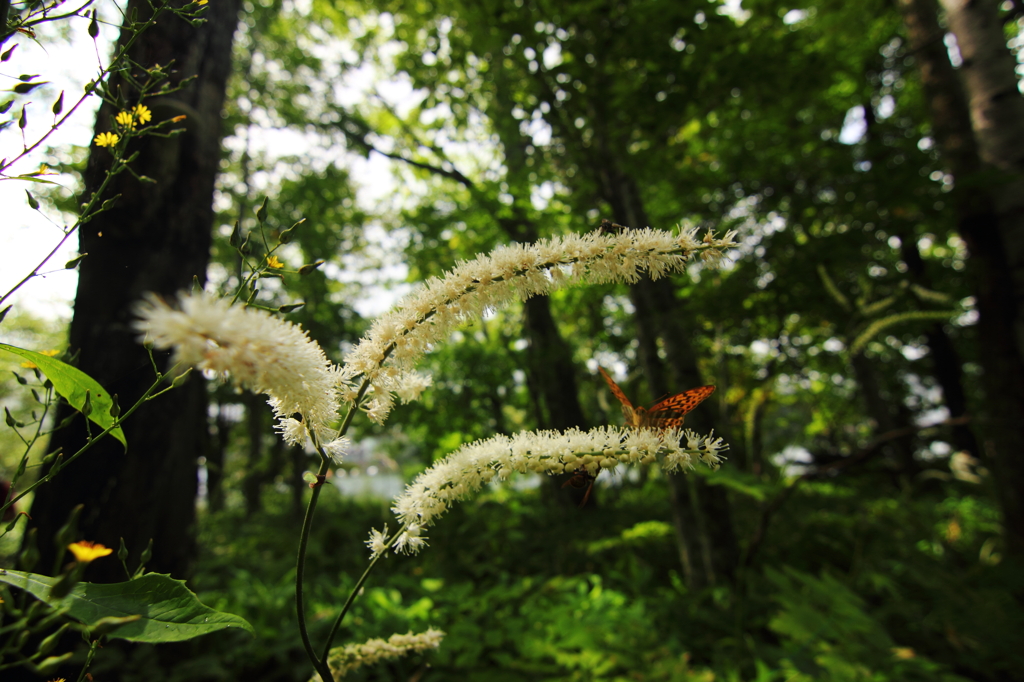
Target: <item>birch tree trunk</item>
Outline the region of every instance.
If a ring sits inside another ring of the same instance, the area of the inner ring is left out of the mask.
[[[979,429],[983,451],[994,472],[994,481],[1001,506],[1008,552],[1024,557],[1024,424],[1024,172],[1024,108],[1014,72],[1015,65],[1002,32],[996,0],[941,0],[963,59],[959,79],[944,49],[935,3],[931,0],[899,0],[911,47],[917,57],[937,140],[957,184],[953,198],[959,232],[971,251],[969,264],[979,312],[977,357],[984,370],[985,403]]]

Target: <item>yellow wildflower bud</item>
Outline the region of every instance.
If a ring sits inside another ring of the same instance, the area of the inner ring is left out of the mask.
[[[140,124],[147,124],[152,118],[152,113],[145,105],[139,104],[132,109],[132,112]]]
[[[122,127],[129,129],[133,129],[135,126],[134,118],[130,112],[122,111],[116,115],[115,120]]]
[[[76,560],[82,563],[88,563],[96,559],[111,554],[113,550],[102,545],[87,541],[80,541],[69,545],[68,548],[75,556]]]
[[[98,134],[94,141],[97,146],[106,147],[112,147],[117,144],[120,139],[120,135],[110,132],[102,133]]]

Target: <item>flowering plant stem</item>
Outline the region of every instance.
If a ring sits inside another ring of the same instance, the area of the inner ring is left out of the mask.
[[[152,16],[143,22],[132,25],[132,32],[124,43],[118,46],[117,52],[106,67],[102,67],[96,78],[86,85],[84,94],[57,120],[52,123],[50,129],[33,144],[24,146],[23,151],[13,158],[0,161],[0,180],[17,179],[5,174],[7,170],[38,148],[59,128],[67,122],[96,91],[99,84],[120,66],[121,62],[127,60],[129,52],[141,34],[156,24],[161,15],[166,11],[174,11],[165,5],[152,5],[154,12]],[[32,271],[0,297],[0,305],[31,279],[38,275],[39,271],[61,248],[66,241],[84,224],[97,214],[96,205],[114,176],[127,167],[127,162],[119,155],[115,155],[114,165],[106,174],[100,186],[90,197],[79,213],[79,217],[72,227],[64,230],[64,235],[58,243]],[[58,20],[75,16],[91,4],[93,0],[89,0],[78,10],[67,14],[48,17],[32,22],[27,22],[24,26],[30,26],[40,23]],[[171,92],[166,88],[161,92]]]
[[[351,591],[341,611],[335,621],[328,635],[324,648],[322,659],[326,662],[334,638],[344,618],[354,602],[356,597],[380,558],[383,554],[373,557],[373,558]]]
[[[322,659],[317,657],[310,639],[305,620],[304,608],[303,582],[306,553],[310,531],[319,495],[322,489],[322,484],[315,484],[312,489],[312,494],[307,507],[301,530],[299,542],[296,572],[296,603],[297,621],[301,639],[307,655],[314,667],[321,676],[325,682],[333,682],[333,677],[326,663],[326,652]],[[329,458],[321,452],[321,464],[317,474],[318,481],[325,476],[329,468]]]
[[[328,635],[322,656],[318,658],[310,640],[304,613],[304,596],[303,583],[306,554],[309,536],[316,507],[323,483],[318,483],[313,486],[313,491],[306,510],[300,534],[296,572],[296,603],[297,621],[301,639],[307,655],[324,682],[333,682],[333,676],[328,667],[327,660],[333,640],[344,618],[354,601],[356,596],[380,557],[375,556],[354,587]],[[321,464],[317,472],[318,482],[329,472],[330,458],[317,441],[315,434],[311,434],[311,438],[321,458]],[[358,398],[350,407],[338,431],[338,437],[344,436],[355,415]],[[360,399],[369,386],[369,381],[365,381],[359,392]]]
[[[110,426],[94,437],[90,438],[86,444],[66,460],[55,464],[49,471],[4,504],[0,505],[0,513],[32,492],[38,487],[51,480],[58,472],[81,456],[103,438],[119,426],[144,403],[171,389],[171,387],[159,392],[154,392],[167,377],[158,372],[156,380],[130,408],[113,420]]]

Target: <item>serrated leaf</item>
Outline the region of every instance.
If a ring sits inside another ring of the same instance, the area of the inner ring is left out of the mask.
[[[43,354],[0,343],[0,350],[5,350],[26,359],[36,365],[39,369],[52,383],[56,391],[75,408],[81,410],[85,403],[88,390],[93,410],[88,418],[104,430],[112,426],[113,420],[109,413],[112,403],[109,392],[84,372],[61,361]],[[127,449],[127,440],[121,428],[117,427],[109,433]]]
[[[49,596],[52,587],[59,579],[30,573],[0,569],[0,581],[23,590],[56,608],[67,608],[69,616],[87,625],[93,625],[105,618],[139,615],[141,619],[119,626],[109,636],[130,641],[152,643],[183,641],[223,629],[239,628],[255,635],[251,625],[241,617],[217,611],[206,606],[180,581],[163,574],[148,574],[123,583],[106,584],[78,583],[66,597],[52,601]]]

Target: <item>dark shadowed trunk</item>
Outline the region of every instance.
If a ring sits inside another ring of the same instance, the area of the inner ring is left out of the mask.
[[[1021,190],[1024,164],[1024,111],[1013,70],[1014,65],[1001,32],[995,0],[967,2],[944,0],[950,27],[955,34],[963,59],[963,87],[949,60],[942,38],[944,32],[938,23],[935,3],[930,0],[900,0],[910,44],[917,57],[937,140],[956,182],[954,197],[958,228],[970,251],[969,267],[979,311],[977,355],[983,369],[984,409],[977,432],[982,435],[981,450],[993,470],[1002,510],[1007,546],[1011,553],[1024,556],[1024,428],[1024,343],[1024,304],[1024,194]]]
[[[137,142],[136,171],[154,179],[156,184],[143,184],[125,172],[116,178],[108,195],[122,195],[116,207],[81,227],[80,251],[89,255],[83,260],[70,335],[71,350],[80,352],[80,368],[119,396],[121,406],[130,406],[153,380],[151,364],[132,327],[132,305],[149,291],[168,296],[190,287],[194,278],[205,282],[213,217],[212,200],[222,134],[221,110],[231,63],[231,46],[240,0],[218,0],[207,5],[206,22],[196,26],[167,15],[139,39],[130,55],[135,69],[163,65],[175,83],[195,75],[182,91],[142,102],[152,110],[155,122],[184,114],[184,134],[169,138],[148,137]],[[51,539],[76,504],[85,504],[77,536],[115,548],[122,537],[130,550],[129,567],[134,568],[151,538],[154,546],[148,569],[184,578],[190,574],[196,550],[194,533],[197,457],[207,452],[207,402],[202,379],[194,376],[187,384],[145,405],[123,425],[130,448],[126,454],[113,439],[106,439],[37,492],[31,511],[46,569],[63,556],[65,548],[55,548]],[[79,449],[86,438],[81,418],[52,438],[51,446],[70,454]],[[87,193],[98,186],[111,160],[107,149],[93,147],[85,177]],[[126,576],[116,560],[95,561],[86,578],[101,581],[123,580]],[[105,104],[98,115],[96,133],[109,130],[115,109]],[[129,107],[139,100],[128,84],[114,80]],[[147,2],[131,0],[126,13],[144,16],[150,11]],[[161,354],[156,361],[166,370],[167,357]]]
[[[691,589],[700,589],[732,576],[739,560],[739,552],[725,489],[708,485],[697,475],[674,475],[668,477],[675,535],[687,584]],[[677,298],[671,279],[658,280],[642,279],[630,287],[630,298],[635,308],[640,361],[654,398],[702,385],[695,352],[689,340],[693,328],[688,328],[684,304]],[[636,183],[618,172],[608,156],[607,162],[600,165],[600,185],[604,198],[612,207],[616,221],[634,228],[648,227],[648,220]],[[698,432],[709,433],[713,427],[722,433],[722,425],[716,422],[712,400],[687,417],[687,423]]]
[[[966,394],[964,387],[963,362],[950,337],[946,332],[943,323],[935,322],[926,331],[926,342],[929,348],[933,375],[943,391],[943,400],[950,413],[951,418],[968,416],[968,407]],[[914,282],[927,289],[933,289],[933,284],[927,275],[922,258],[912,235],[906,232],[901,232],[901,257],[908,266],[908,272]],[[973,431],[970,424],[960,424],[952,427],[952,436],[953,446],[959,451],[966,451],[977,457],[981,454]]]

